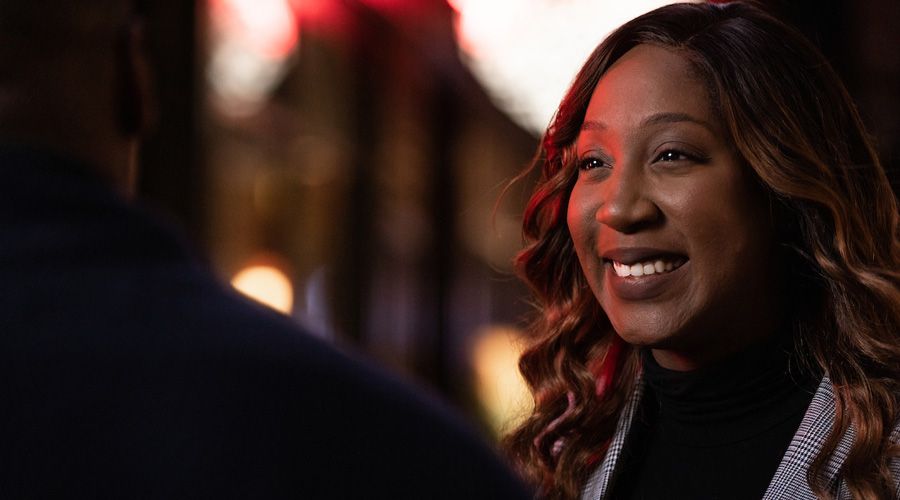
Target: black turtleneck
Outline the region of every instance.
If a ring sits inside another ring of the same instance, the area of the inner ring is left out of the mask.
[[[684,372],[668,370],[659,366],[648,349],[643,355],[643,367],[646,390],[619,463],[610,499],[726,499],[730,500],[747,499],[759,500],[763,495],[798,427],[820,379],[804,373],[791,359],[787,342],[773,341],[755,347],[711,368]]]

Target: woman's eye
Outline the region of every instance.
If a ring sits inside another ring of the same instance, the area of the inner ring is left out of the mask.
[[[597,158],[585,158],[579,161],[579,170],[588,170],[605,167],[606,165],[603,161]]]
[[[660,162],[670,162],[690,160],[696,160],[696,157],[675,149],[671,149],[664,151],[658,155],[655,161]]]

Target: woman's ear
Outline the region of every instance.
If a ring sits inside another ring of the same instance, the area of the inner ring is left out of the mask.
[[[134,17],[126,23],[118,40],[116,68],[117,74],[116,96],[118,112],[118,125],[121,133],[128,138],[138,138],[156,127],[157,113],[157,105],[151,70],[146,47],[146,25],[141,19]]]

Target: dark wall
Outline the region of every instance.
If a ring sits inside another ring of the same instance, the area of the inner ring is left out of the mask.
[[[816,43],[840,74],[859,107],[861,114],[876,142],[876,147],[897,191],[900,186],[900,49],[900,2],[895,0],[764,0],[765,4],[783,19],[797,27]]]

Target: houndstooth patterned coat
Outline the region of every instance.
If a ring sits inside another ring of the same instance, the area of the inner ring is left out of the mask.
[[[801,423],[762,500],[812,500],[816,499],[806,480],[807,469],[825,442],[835,418],[835,401],[830,380],[826,376],[820,384]],[[645,386],[643,379],[639,378],[634,392],[624,409],[608,451],[599,467],[590,477],[582,493],[582,500],[607,500],[608,487],[640,400]],[[850,449],[854,434],[852,427],[842,438],[825,470],[829,490],[836,500],[851,500],[850,493],[838,473]],[[895,491],[900,491],[900,458],[896,458],[890,463],[895,485]],[[897,423],[892,433],[892,442],[900,443],[900,423]]]

